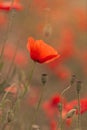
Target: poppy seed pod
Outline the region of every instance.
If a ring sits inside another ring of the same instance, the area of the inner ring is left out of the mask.
[[[71,85],[75,82],[76,77],[77,76],[73,75],[72,74]]]
[[[41,79],[42,83],[45,84],[47,80],[47,74],[42,74]]]
[[[58,109],[60,113],[62,110],[62,103],[58,103]]]

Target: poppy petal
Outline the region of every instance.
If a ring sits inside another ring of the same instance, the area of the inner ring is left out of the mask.
[[[30,53],[31,58],[35,61],[41,63],[46,63],[51,61],[59,57],[60,56],[55,49],[51,47],[51,46],[46,44],[43,40],[36,40],[36,41],[31,37],[28,39],[27,48]]]

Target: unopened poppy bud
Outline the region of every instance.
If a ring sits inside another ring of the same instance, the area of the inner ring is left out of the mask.
[[[72,109],[66,114],[66,118],[70,118],[75,114],[76,110],[75,107],[74,109]]]
[[[58,109],[60,113],[62,110],[62,103],[58,103]]]
[[[72,74],[71,85],[75,82],[76,77],[77,76],[73,75]]]
[[[77,87],[76,85],[77,93],[79,93],[81,89],[81,84],[82,82],[81,81],[77,81]]]
[[[41,80],[43,84],[45,84],[47,80],[47,74],[42,74]]]

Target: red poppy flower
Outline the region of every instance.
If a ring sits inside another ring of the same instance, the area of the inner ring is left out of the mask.
[[[49,119],[53,119],[58,113],[58,105],[61,101],[63,104],[64,105],[65,105],[65,101],[66,102],[64,98],[57,94],[55,95],[53,95],[49,100],[44,102],[42,106],[43,109],[46,114],[46,115]]]
[[[4,1],[4,2],[0,2],[0,8],[1,10],[6,10],[6,11],[9,11],[10,9],[22,10],[23,9],[23,6],[18,1],[16,1],[13,3],[13,6],[11,1]],[[11,7],[12,6],[12,7]]]
[[[51,120],[50,123],[50,129],[52,130],[56,130],[57,128],[57,122],[55,120]]]
[[[71,101],[71,102],[66,104],[65,109],[67,112],[75,107],[78,107],[78,101],[76,100],[75,100]],[[87,111],[87,98],[83,98],[85,99],[81,99],[80,102],[81,110],[81,114]],[[78,112],[77,111],[77,113],[78,113]]]
[[[31,37],[28,39],[27,48],[30,53],[30,55],[32,59],[33,60],[40,63],[44,63],[49,62],[55,59],[60,57],[60,56],[55,49],[54,49],[49,45],[48,45],[42,40],[36,40],[36,41]]]

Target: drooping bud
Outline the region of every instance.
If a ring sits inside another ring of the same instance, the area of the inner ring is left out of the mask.
[[[72,118],[76,111],[76,109],[74,108],[70,110],[66,115],[66,120],[68,118]]]

